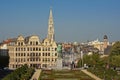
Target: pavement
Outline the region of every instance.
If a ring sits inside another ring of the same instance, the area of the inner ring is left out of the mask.
[[[95,75],[88,71],[84,69],[82,70],[80,70],[91,77],[96,80],[103,80],[101,79]]]
[[[41,69],[36,69],[31,79],[29,80],[38,80],[41,72]]]

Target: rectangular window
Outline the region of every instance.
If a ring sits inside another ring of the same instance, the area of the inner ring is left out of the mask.
[[[29,53],[26,55],[29,56]]]
[[[26,60],[29,61],[29,59]]]
[[[27,51],[29,51],[29,48],[27,48]]]
[[[16,55],[17,57],[17,52]]]
[[[17,52],[17,47],[16,50]]]
[[[41,51],[41,48],[39,48],[39,51]]]
[[[57,51],[57,48],[55,48],[55,51]]]
[[[35,51],[35,48],[33,48],[33,51]]]
[[[36,51],[38,51],[38,48],[36,48]]]
[[[39,53],[39,56],[41,56],[41,53]]]
[[[39,60],[40,61],[41,61],[40,57]]]
[[[44,54],[43,52],[43,56],[46,56]]]
[[[48,56],[50,56],[50,53],[48,53]]]
[[[23,56],[23,53],[21,53],[21,56]]]
[[[47,53],[44,55],[47,56]]]
[[[36,61],[38,61],[38,58],[36,58]]]
[[[55,56],[57,56],[57,53],[55,53]]]

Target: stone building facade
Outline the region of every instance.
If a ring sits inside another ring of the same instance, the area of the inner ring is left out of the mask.
[[[40,38],[36,35],[29,36],[24,38],[22,35],[18,36],[17,38],[11,39],[8,45],[9,53],[9,58],[10,56],[9,63],[9,68],[11,69],[15,69],[25,64],[26,64],[30,67],[41,68],[48,68],[54,66],[56,66],[56,62],[58,57],[57,49],[57,45],[54,39],[54,25],[53,21],[52,10],[50,10],[50,14],[48,22],[48,31],[47,38],[43,39],[45,40],[40,40]]]

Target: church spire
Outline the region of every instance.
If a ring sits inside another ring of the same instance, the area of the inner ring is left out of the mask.
[[[50,9],[50,13],[48,23],[48,33],[47,37],[50,41],[54,41],[54,25],[52,13],[52,9]]]

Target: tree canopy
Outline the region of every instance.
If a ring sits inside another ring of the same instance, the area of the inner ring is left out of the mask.
[[[117,41],[112,47],[111,51],[110,56],[116,55],[120,55],[120,41]]]

